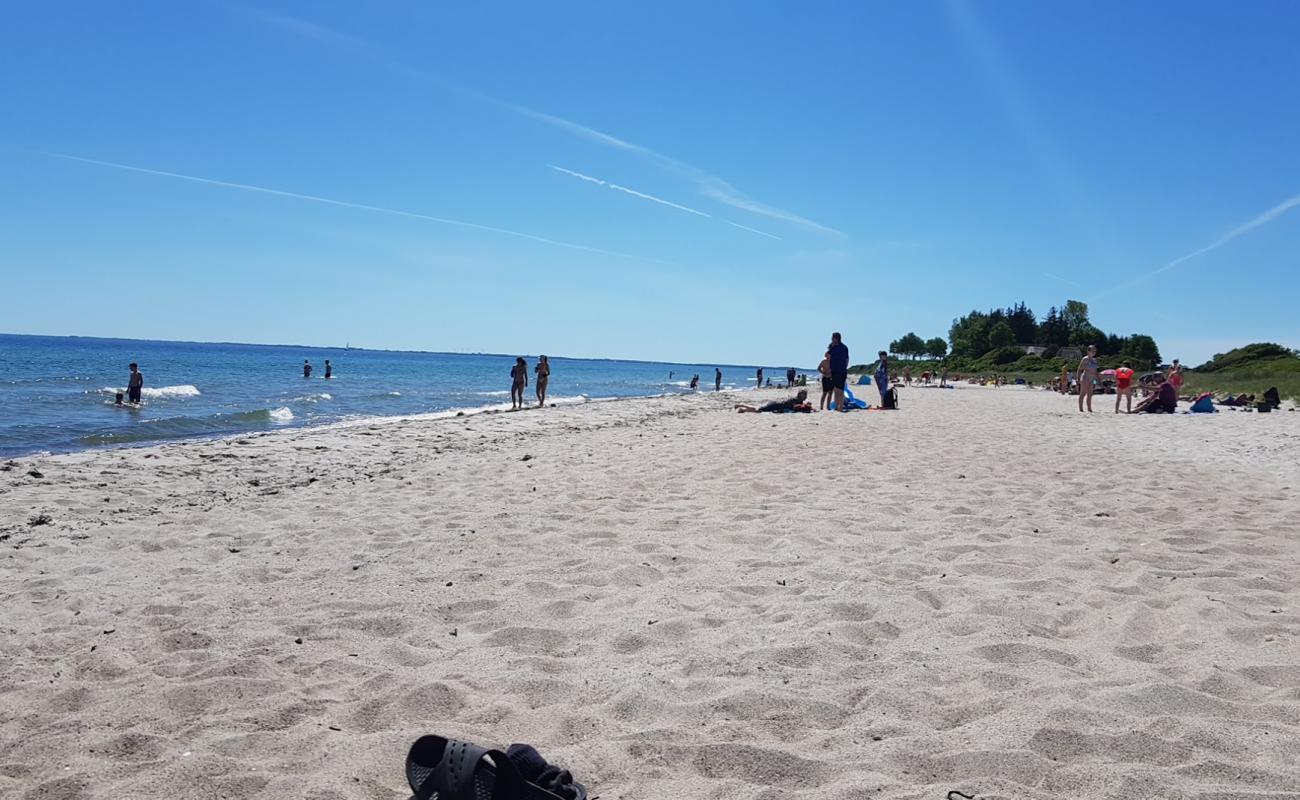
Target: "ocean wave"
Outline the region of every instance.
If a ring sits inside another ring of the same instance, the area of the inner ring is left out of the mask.
[[[333,400],[332,396],[328,393],[323,392],[321,393],[309,394],[293,398],[288,402],[307,402],[316,403],[314,402]]]
[[[280,423],[286,423],[293,420],[295,416],[289,408],[285,407],[280,407],[271,410],[267,413],[270,420]]]
[[[143,398],[158,399],[180,397],[196,397],[201,395],[200,389],[193,385],[176,385],[174,386],[152,387],[144,387],[141,393]],[[97,393],[113,395],[127,392],[126,387],[102,387]]]
[[[503,397],[511,395],[509,390],[501,390],[499,391],[490,391],[476,392],[475,394],[479,396],[492,397]]]
[[[295,417],[290,409],[281,407],[270,409],[257,409],[232,413],[218,413],[200,417],[176,416],[139,420],[139,424],[118,430],[112,430],[83,436],[76,441],[79,445],[93,446],[137,444],[189,438],[234,435],[249,431],[264,430],[273,425],[291,422]]]

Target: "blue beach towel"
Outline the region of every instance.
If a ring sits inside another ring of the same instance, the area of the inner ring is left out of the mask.
[[[1198,397],[1189,410],[1189,413],[1216,413],[1212,397],[1210,393],[1205,393]]]

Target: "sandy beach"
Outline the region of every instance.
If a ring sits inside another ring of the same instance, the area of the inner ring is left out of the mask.
[[[1079,415],[1072,399],[1036,390],[904,388],[900,412],[737,416],[724,394],[633,400],[439,420],[392,421],[134,449],[15,459],[0,475],[0,797],[53,798],[407,798],[402,762],[413,739],[434,732],[495,746],[529,741],[605,800],[855,800],[859,798],[1109,798],[1300,799],[1300,413],[1115,417],[1102,397],[1097,415]]]

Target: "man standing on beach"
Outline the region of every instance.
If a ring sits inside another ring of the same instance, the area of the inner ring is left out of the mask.
[[[828,352],[828,356],[834,407],[837,411],[848,411],[844,404],[844,395],[850,356],[847,346],[843,344],[840,332],[834,332]]]
[[[757,369],[756,388],[762,388],[763,382],[763,370],[761,367]]]
[[[720,368],[715,368],[715,392],[720,391],[722,379],[722,373]]]
[[[818,369],[822,390],[819,402],[819,409],[825,409],[833,397],[833,392],[831,375],[829,363],[830,354],[829,349],[819,364]]]
[[[130,374],[128,384],[128,397],[130,403],[138,405],[141,401],[143,382],[143,377],[136,362],[131,362],[129,365]]]
[[[793,368],[788,368],[786,373],[787,381],[787,387],[792,387],[795,385],[796,377],[796,370]]]

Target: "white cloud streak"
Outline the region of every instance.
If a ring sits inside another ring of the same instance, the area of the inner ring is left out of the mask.
[[[410,67],[393,58],[372,43],[351,35],[336,32],[322,26],[290,17],[236,7],[247,15],[326,45],[364,56],[400,73],[420,78],[452,91],[505,109],[599,144],[635,154],[694,183],[701,194],[720,203],[754,214],[801,226],[826,235],[844,237],[843,232],[807,218],[751,198],[720,177],[643,146],[567,119],[503,100],[451,83],[434,74]]]
[[[1209,253],[1254,230],[1273,221],[1289,210],[1300,206],[1300,194],[1286,200],[1247,222],[1232,229],[1208,245],[1173,260],[1149,272],[1142,274],[1115,286],[1098,296],[1104,296],[1167,272],[1186,262]]]
[[[390,208],[259,186],[178,173],[65,154],[45,152],[44,155],[66,160],[140,173],[200,183],[209,185],[378,213],[470,229],[517,238],[554,246],[614,257],[650,261],[655,259],[568,242],[488,225]]]
[[[694,215],[709,219],[713,217],[704,212],[616,184],[555,165],[548,165],[551,169],[597,185],[605,187]]]

